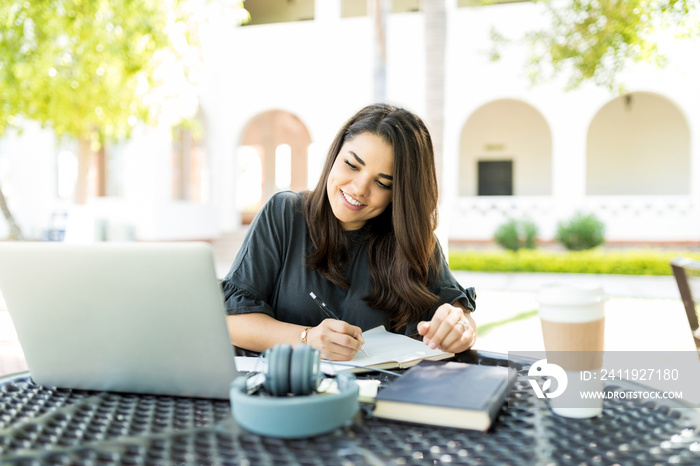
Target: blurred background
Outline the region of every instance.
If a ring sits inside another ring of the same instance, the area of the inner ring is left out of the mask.
[[[558,223],[578,212],[593,212],[604,224],[608,244],[700,244],[700,69],[697,1],[592,1],[576,2],[445,0],[151,0],[88,2],[73,0],[32,1],[6,0],[0,14],[0,238],[87,242],[110,240],[205,240],[213,243],[224,263],[232,258],[247,226],[259,208],[275,191],[313,189],[331,139],[345,120],[365,104],[383,100],[412,110],[425,119],[434,137],[440,180],[440,239],[449,244],[488,244],[505,220],[526,218],[537,225],[539,242],[554,241]]]
[[[700,252],[700,20],[697,0],[594,0],[526,1],[488,0],[3,0],[0,16],[0,240],[85,242],[205,240],[213,244],[218,275],[226,272],[254,215],[275,191],[314,189],[330,142],[344,122],[360,108],[374,102],[388,102],[418,113],[430,127],[436,152],[440,187],[440,239],[460,282],[479,288],[480,349],[525,349],[540,341],[533,290],[552,274],[513,274],[509,272],[595,273],[615,300],[607,314],[606,348],[676,349],[693,344],[668,261],[675,253]],[[27,369],[4,301],[0,295],[0,374]],[[673,250],[669,256],[630,252],[635,247]],[[608,256],[594,253],[600,247],[614,250]],[[629,279],[613,274],[651,275]]]

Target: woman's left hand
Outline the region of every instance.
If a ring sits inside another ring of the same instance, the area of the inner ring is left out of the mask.
[[[476,325],[468,310],[467,310],[459,303],[452,305],[447,303],[439,306],[430,322],[423,321],[418,324],[418,333],[423,336],[423,342],[432,349],[439,349],[446,352],[457,353],[464,351],[472,347],[476,341]]]

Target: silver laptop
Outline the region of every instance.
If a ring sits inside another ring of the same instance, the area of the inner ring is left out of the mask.
[[[33,380],[39,385],[83,389],[215,398],[228,398],[229,385],[236,375],[234,352],[227,330],[222,293],[216,276],[210,244],[200,242],[164,243],[113,243],[80,244],[28,242],[0,242],[0,288],[5,299]]]

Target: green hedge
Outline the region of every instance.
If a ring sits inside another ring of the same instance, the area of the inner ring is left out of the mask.
[[[700,252],[645,250],[625,250],[605,251],[599,248],[594,250],[561,252],[525,249],[517,251],[491,251],[460,249],[452,249],[448,255],[451,270],[497,272],[528,272],[617,274],[632,275],[672,275],[669,262],[673,257],[684,256],[700,260]]]

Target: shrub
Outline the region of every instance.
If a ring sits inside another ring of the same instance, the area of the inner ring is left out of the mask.
[[[494,241],[499,245],[504,248],[512,251],[516,251],[523,248],[530,249],[535,249],[537,246],[537,239],[538,229],[535,223],[527,219],[519,220],[515,219],[511,219],[498,227],[494,235]]]
[[[572,218],[567,221],[561,222],[558,225],[556,239],[567,249],[573,251],[578,251],[587,250],[603,244],[605,225],[592,213],[586,214],[578,211]]]

